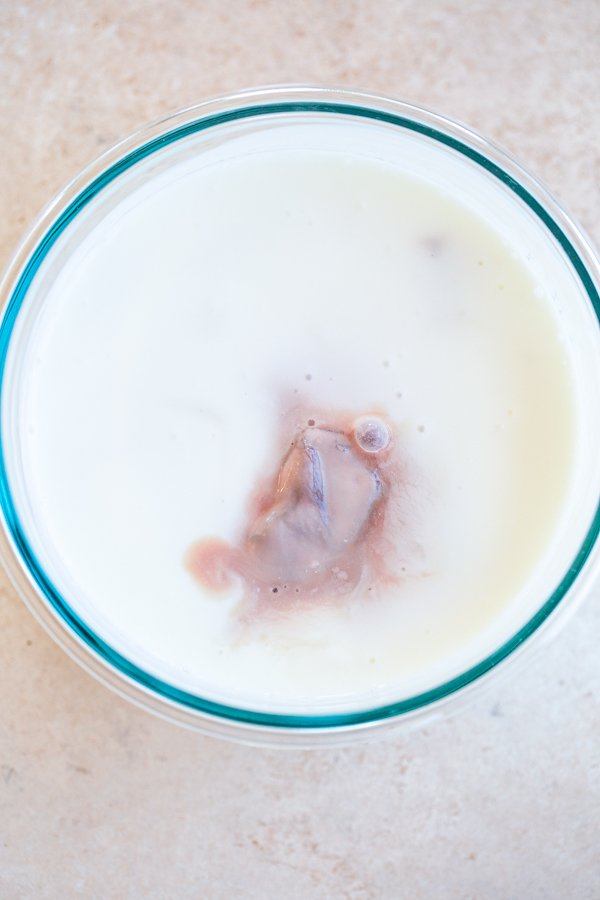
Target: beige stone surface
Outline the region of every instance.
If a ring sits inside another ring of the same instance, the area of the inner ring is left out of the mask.
[[[381,743],[350,749],[309,752],[271,752],[206,739],[153,718],[112,695],[65,657],[37,624],[2,577],[0,586],[0,898],[23,898],[325,898],[441,898],[539,900],[600,898],[600,587],[556,640],[512,680],[505,680],[454,719]],[[298,81],[360,86],[400,96],[461,119],[499,142],[537,173],[600,243],[600,6],[596,0],[456,0],[329,0],[208,0],[204,2],[120,0],[1,0],[0,5],[0,264],[5,264],[24,229],[51,195],[104,147],[146,121],[209,95],[261,83]]]

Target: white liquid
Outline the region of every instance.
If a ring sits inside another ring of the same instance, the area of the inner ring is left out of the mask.
[[[357,708],[424,689],[463,670],[508,637],[557,581],[554,570],[540,576],[559,539],[572,495],[578,418],[571,345],[561,337],[557,307],[502,235],[447,193],[376,161],[346,155],[282,150],[204,168],[187,164],[119,200],[57,269],[26,346],[18,430],[24,495],[20,509],[38,553],[64,595],[85,621],[123,654],[165,680],[211,698],[262,709],[313,710]],[[205,592],[183,566],[184,553],[194,541],[214,534],[236,544],[244,528],[246,501],[259,476],[270,473],[283,397],[362,413],[378,406],[395,422],[414,480],[409,489],[414,519],[407,527],[412,549],[403,586],[373,601],[361,597],[338,609],[313,607],[276,623],[266,620],[244,631],[235,626],[239,589],[218,597]]]

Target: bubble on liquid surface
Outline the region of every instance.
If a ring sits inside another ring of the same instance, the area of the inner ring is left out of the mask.
[[[390,441],[390,432],[388,426],[380,419],[373,417],[362,417],[355,422],[354,429],[354,436],[358,445],[364,452],[371,453],[377,453],[387,448]]]

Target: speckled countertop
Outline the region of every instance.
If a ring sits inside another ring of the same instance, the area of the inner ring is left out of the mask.
[[[151,717],[112,695],[66,657],[43,632],[1,576],[0,585],[0,898],[62,898],[341,898],[542,900],[600,898],[600,585],[558,638],[522,672],[500,683],[455,718],[382,743],[341,750],[281,752],[252,749],[203,738]],[[0,264],[5,264],[28,223],[54,192],[102,149],[144,122],[208,96],[254,84],[297,81],[365,87],[406,98],[464,121],[500,143],[540,176],[600,244],[600,5],[594,0],[472,0],[386,0],[320,3],[315,0],[209,0],[205,2],[106,0],[0,1]]]

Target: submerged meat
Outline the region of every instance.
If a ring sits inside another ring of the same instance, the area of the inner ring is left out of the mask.
[[[204,586],[215,589],[225,588],[236,578],[242,580],[247,595],[264,597],[270,600],[299,599],[297,595],[325,597],[352,591],[359,585],[382,575],[387,507],[397,473],[393,458],[394,446],[391,429],[380,416],[365,416],[350,422],[334,416],[327,421],[310,418],[293,433],[276,475],[251,505],[247,528],[238,548],[211,538],[196,543],[189,555],[189,567]]]

